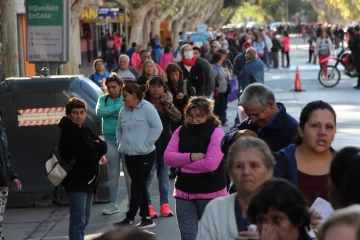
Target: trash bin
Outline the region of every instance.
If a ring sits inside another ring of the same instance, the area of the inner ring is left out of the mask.
[[[9,78],[0,84],[0,108],[2,108],[4,116],[2,124],[6,129],[13,166],[23,184],[23,190],[20,192],[10,191],[8,202],[8,207],[26,207],[36,205],[36,202],[52,198],[54,189],[46,177],[45,168],[45,163],[50,153],[58,144],[60,133],[60,129],[57,124],[65,114],[65,106],[69,98],[74,97],[78,97],[86,101],[88,109],[87,119],[85,121],[85,125],[91,129],[96,135],[101,135],[101,120],[96,116],[95,109],[98,98],[103,94],[100,88],[90,80],[82,75],[67,76],[58,75],[42,77],[38,76],[27,78]],[[103,189],[109,184],[106,184],[108,173],[107,167],[101,167],[101,171],[102,177],[99,183],[101,190],[101,202],[106,202],[109,197],[109,192]],[[102,161],[102,164],[106,163],[106,161]]]

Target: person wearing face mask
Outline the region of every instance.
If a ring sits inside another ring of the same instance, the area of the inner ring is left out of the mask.
[[[180,51],[182,57],[181,61],[177,63],[181,68],[183,72],[184,79],[188,79],[195,88],[196,90],[196,94],[199,96],[205,95],[206,96],[210,96],[211,92],[204,92],[204,88],[207,83],[206,83],[204,66],[200,63],[194,55],[193,52],[192,46],[188,44],[184,44],[186,45],[183,45]]]

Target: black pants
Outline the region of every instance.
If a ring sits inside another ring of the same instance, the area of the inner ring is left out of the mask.
[[[289,67],[290,65],[290,61],[289,52],[282,52],[282,66],[284,66],[284,55],[286,55],[286,57],[287,65],[285,66]]]
[[[353,63],[355,66],[356,70],[358,74],[357,86],[360,86],[360,54],[356,55],[354,53]]]
[[[219,117],[222,123],[223,124],[227,122],[226,113],[228,101],[227,96],[228,98],[228,94],[224,93],[217,93],[216,96],[214,109],[214,113]]]
[[[152,168],[155,161],[156,155],[156,150],[148,154],[144,155],[132,155],[134,156],[125,155],[125,161],[128,172],[131,178],[131,195],[129,209],[126,215],[127,219],[133,221],[140,206],[140,216],[143,218],[150,216],[148,206],[148,198],[146,188],[146,180]]]
[[[310,50],[309,48],[309,63],[311,63],[312,57],[313,53],[314,55],[314,50]],[[314,57],[315,59],[315,56]]]

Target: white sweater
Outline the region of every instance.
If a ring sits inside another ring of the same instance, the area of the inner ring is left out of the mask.
[[[205,209],[199,225],[198,232],[196,240],[232,240],[238,237],[238,232],[235,215],[235,202],[237,193],[236,193],[223,197],[216,198],[209,202]]]

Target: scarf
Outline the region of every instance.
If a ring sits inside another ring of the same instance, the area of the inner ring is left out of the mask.
[[[186,60],[188,59],[182,58],[181,61],[182,61],[184,65],[189,66],[193,66],[195,63],[197,59],[194,57],[190,60]]]

